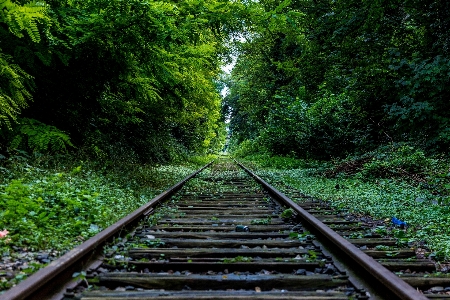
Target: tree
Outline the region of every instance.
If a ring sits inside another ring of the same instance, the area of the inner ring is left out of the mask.
[[[166,160],[187,151],[205,151],[212,145],[220,146],[221,142],[214,139],[225,138],[220,132],[219,118],[220,97],[215,82],[219,76],[221,60],[228,54],[225,44],[228,37],[242,28],[243,17],[248,10],[242,3],[226,1],[169,1],[151,2],[144,0],[100,0],[78,1],[50,0],[48,13],[54,26],[46,28],[40,43],[13,40],[6,51],[26,73],[34,77],[33,103],[21,115],[56,127],[70,134],[76,145],[85,147],[88,152],[106,154],[111,157],[129,154],[140,159]],[[27,54],[18,56],[15,51],[18,47]]]
[[[31,92],[33,86],[31,81],[32,77],[23,70],[19,65],[15,64],[12,56],[5,53],[0,48],[0,128],[4,126],[11,128],[11,121],[15,121],[22,108],[26,107],[28,103],[32,98]],[[32,1],[23,5],[19,5],[9,0],[2,0],[0,3],[0,22],[5,26],[0,26],[0,34],[4,42],[4,46],[8,47],[10,39],[25,38],[24,32],[26,32],[28,37],[33,43],[37,43],[42,39],[38,29],[38,22],[49,23],[50,19],[47,15],[47,6],[42,2]]]
[[[230,80],[230,93],[227,106],[232,115],[231,126],[235,140],[253,139],[265,145],[272,153],[281,154],[293,153],[298,156],[325,158],[370,150],[381,144],[396,141],[404,141],[418,144],[432,152],[449,146],[449,117],[448,96],[448,42],[450,37],[447,30],[449,25],[448,4],[440,1],[391,0],[375,1],[306,1],[285,1],[280,4],[272,1],[261,1],[261,7],[264,11],[253,27],[249,39],[238,47],[240,53],[237,65]]]

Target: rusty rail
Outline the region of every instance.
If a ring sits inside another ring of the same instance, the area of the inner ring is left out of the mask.
[[[384,286],[401,299],[410,300],[424,300],[429,299],[420,293],[411,286],[384,267],[371,257],[367,255],[316,218],[295,203],[285,195],[276,189],[243,165],[236,161],[238,165],[257,181],[264,186],[267,191],[280,201],[297,212],[300,218],[301,218],[317,230],[356,263],[361,266],[375,278]]]
[[[112,237],[120,233],[122,229],[139,220],[143,215],[147,215],[155,206],[165,200],[178,190],[188,181],[213,163],[211,162],[199,169],[154,198],[150,201],[133,212],[107,228],[70,251],[44,268],[35,273],[27,279],[23,281],[0,296],[0,300],[4,300],[27,299],[31,297],[34,299],[42,299],[54,296],[55,292],[51,287],[56,285],[52,281],[56,280],[61,283],[59,287],[63,288],[69,279],[71,279],[72,273],[68,274],[67,270],[80,271],[81,267],[86,266],[90,260],[94,260],[97,258],[92,253],[99,249]]]

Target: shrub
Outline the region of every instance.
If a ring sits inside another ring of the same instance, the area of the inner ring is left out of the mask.
[[[399,144],[392,147],[381,147],[368,155],[372,155],[372,160],[364,165],[361,173],[363,177],[372,178],[378,177],[383,178],[394,176],[400,176],[424,173],[431,165],[432,159],[426,157],[423,151],[414,148],[414,147],[404,144]]]
[[[245,140],[234,148],[232,151],[233,156],[242,158],[253,154],[263,154],[269,152],[257,141],[259,140]]]

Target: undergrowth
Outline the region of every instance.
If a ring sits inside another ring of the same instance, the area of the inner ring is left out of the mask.
[[[0,239],[0,253],[9,253],[19,248],[31,251],[50,249],[65,251],[87,239],[149,201],[156,195],[194,171],[206,161],[210,161],[213,157],[195,157],[183,165],[143,165],[124,162],[119,163],[90,161],[78,161],[72,156],[29,156],[23,151],[8,158],[2,157],[0,161],[0,230],[8,230],[8,235]]]
[[[286,190],[287,185],[297,189],[307,195],[330,201],[331,205],[338,209],[347,209],[354,214],[367,215],[380,219],[390,219],[395,217],[404,221],[408,224],[406,239],[412,244],[421,245],[425,243],[439,260],[450,260],[450,179],[449,160],[442,157],[428,157],[421,151],[406,145],[399,145],[387,147],[381,147],[375,151],[359,156],[332,162],[306,162],[302,159],[295,163],[292,158],[272,157],[265,157],[261,161],[258,156],[248,156],[244,160],[255,168],[260,176],[282,190]]]

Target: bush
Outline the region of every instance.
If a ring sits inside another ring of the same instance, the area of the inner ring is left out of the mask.
[[[432,165],[432,159],[426,157],[424,152],[406,144],[398,144],[391,147],[381,147],[372,153],[366,154],[372,156],[372,160],[364,165],[361,171],[362,176],[368,178],[383,178],[395,176],[406,176],[414,174],[422,174]]]
[[[259,142],[258,140],[246,140],[234,147],[232,147],[231,151],[234,157],[242,158],[250,155],[257,154],[264,154],[268,153],[268,150],[263,147]]]

